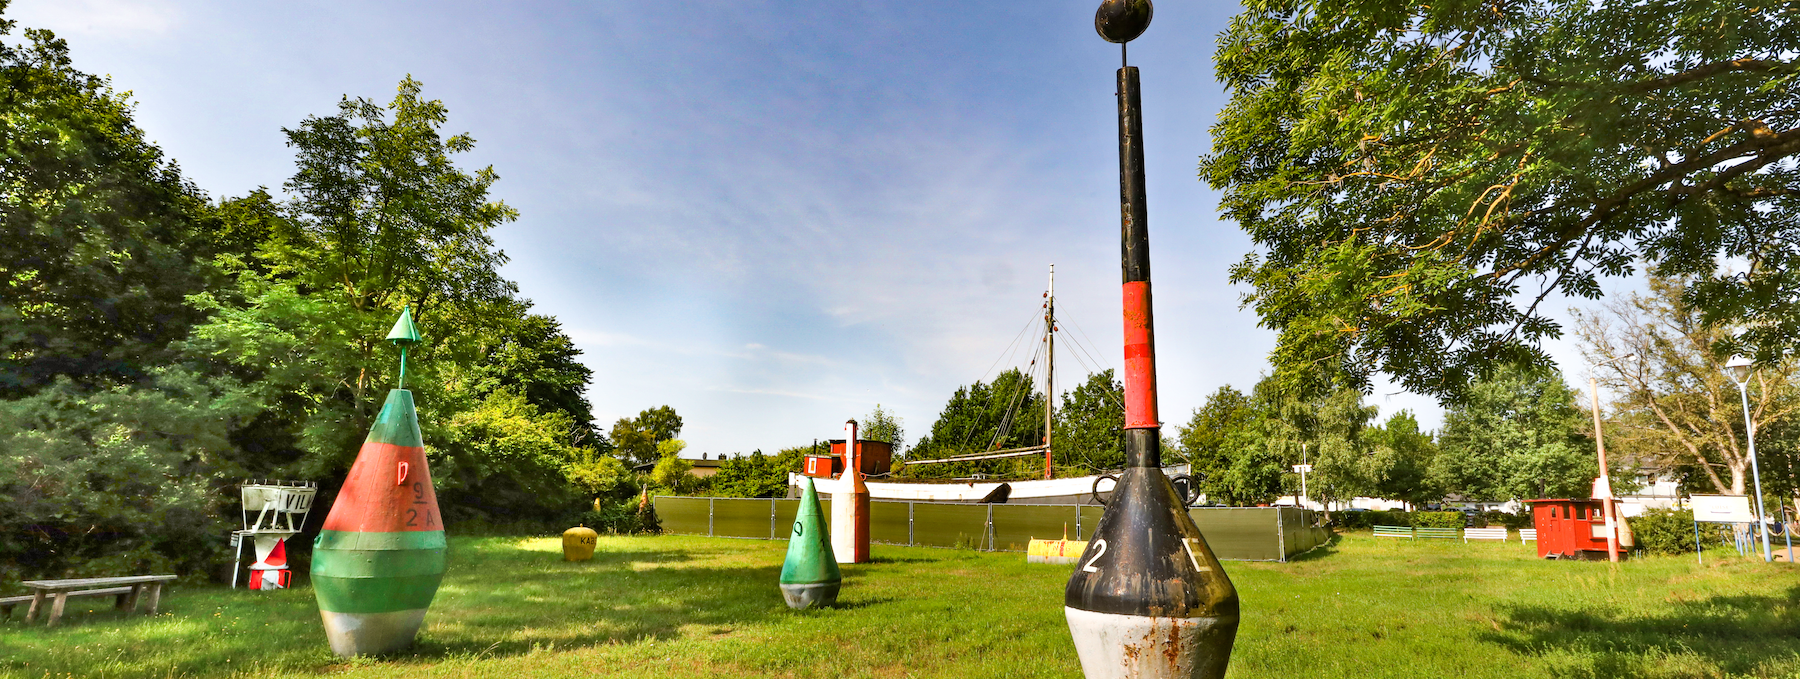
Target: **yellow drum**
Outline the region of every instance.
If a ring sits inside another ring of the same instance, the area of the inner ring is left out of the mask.
[[[566,530],[563,534],[563,552],[565,561],[583,561],[590,560],[595,552],[598,536],[597,532],[584,526],[579,526]]]

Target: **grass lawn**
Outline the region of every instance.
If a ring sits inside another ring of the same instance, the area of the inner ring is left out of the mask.
[[[802,613],[787,611],[775,586],[785,542],[668,536],[602,538],[594,562],[563,563],[557,538],[453,538],[450,569],[415,649],[400,657],[344,661],[330,655],[309,588],[264,593],[178,586],[164,596],[164,613],[152,619],[111,612],[109,600],[75,599],[62,627],[49,631],[14,619],[0,627],[0,676],[127,677],[266,675],[573,677],[599,674],[652,677],[1080,677],[1061,611],[1062,589],[1070,567],[1026,565],[1022,554],[875,545],[876,563],[847,568],[840,608]],[[1714,553],[1702,569],[1691,556],[1651,558],[1625,564],[1542,562],[1520,544],[1411,544],[1352,534],[1291,564],[1226,563],[1244,604],[1231,678],[1640,677],[1800,676],[1800,570]]]

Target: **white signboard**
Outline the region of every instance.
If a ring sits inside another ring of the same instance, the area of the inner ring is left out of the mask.
[[[1297,464],[1292,466],[1294,473],[1310,473],[1312,470],[1312,465],[1308,464]]]
[[[1703,522],[1736,523],[1754,523],[1756,519],[1750,509],[1749,496],[1739,495],[1696,495],[1690,496],[1689,500],[1696,521]]]

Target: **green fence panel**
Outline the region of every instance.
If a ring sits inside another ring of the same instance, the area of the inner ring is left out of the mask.
[[[775,504],[775,520],[777,533],[775,540],[786,540],[791,537],[792,527],[799,509],[799,499],[776,499]]]
[[[772,539],[773,535],[771,523],[772,516],[770,499],[742,498],[714,498],[712,510],[713,516],[713,535],[723,537]]]
[[[1103,507],[1091,505],[994,505],[880,501],[871,503],[871,541],[891,544],[1023,551],[1031,538],[1060,539],[1066,523],[1071,539],[1089,539],[1104,513]],[[1190,513],[1218,558],[1225,560],[1283,561],[1326,542],[1330,536],[1329,530],[1315,526],[1317,513],[1293,508],[1191,508]],[[786,540],[799,502],[785,499],[696,498],[660,496],[654,502],[665,531],[671,533]],[[821,507],[829,518],[831,502],[822,498]]]
[[[914,520],[914,544],[928,546],[985,549],[987,545],[986,535],[987,505],[973,504],[939,504],[918,502],[913,504]]]
[[[709,523],[709,498],[695,498],[658,496],[653,501],[664,532],[705,535],[710,534]]]
[[[1066,531],[1072,540],[1075,533],[1076,505],[1014,505],[1002,504],[993,506],[993,547],[1000,551],[1026,551],[1030,539],[1061,539]]]
[[[1099,505],[1078,505],[1077,509],[1076,520],[1072,535],[1076,540],[1087,540],[1092,536],[1104,512],[1104,507]]]
[[[870,511],[870,538],[872,542],[902,545],[909,545],[909,506],[909,502],[880,501],[872,501]]]
[[[1228,560],[1279,561],[1284,559],[1277,524],[1277,508],[1191,508],[1189,512],[1217,558]]]

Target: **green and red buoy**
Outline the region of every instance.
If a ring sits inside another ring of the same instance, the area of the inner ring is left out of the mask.
[[[314,544],[312,582],[331,649],[342,657],[398,651],[413,643],[446,569],[446,539],[424,450],[412,393],[404,388],[406,349],[421,340],[408,309],[402,313],[387,338],[401,348],[400,388],[391,389]]]

